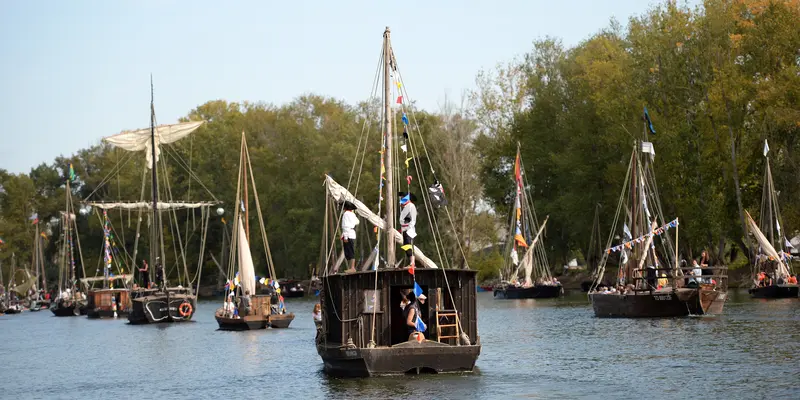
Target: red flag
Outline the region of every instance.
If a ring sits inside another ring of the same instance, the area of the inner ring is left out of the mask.
[[[403,100],[403,96],[401,95],[402,96],[398,96],[397,100],[397,104],[402,104]]]
[[[521,182],[521,172],[520,163],[519,152],[516,157],[514,170],[515,172],[515,178],[517,182]]]
[[[415,269],[413,265],[412,265],[408,267],[408,271],[411,275],[415,275]]]

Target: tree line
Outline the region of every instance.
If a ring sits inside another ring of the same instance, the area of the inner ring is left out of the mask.
[[[570,49],[555,38],[537,39],[528,53],[478,73],[476,87],[460,105],[450,102],[439,110],[416,110],[416,124],[429,146],[427,157],[445,188],[453,223],[445,225],[446,251],[456,260],[460,249],[469,249],[467,262],[485,278],[495,276],[503,258],[496,249],[513,200],[511,166],[518,144],[536,212],[550,216],[544,239],[552,265],[585,258],[596,204],[600,204],[601,231],[607,236],[632,146],[643,134],[642,110],[647,107],[656,132],[650,139],[656,148],[655,170],[665,214],[681,221],[680,251],[686,257],[695,257],[705,248],[717,262],[746,265],[751,251],[743,217],[745,209],[758,219],[764,167],[763,144],[766,139],[787,236],[792,237],[800,222],[800,208],[792,200],[800,195],[797,152],[800,140],[800,0],[708,0],[694,9],[667,1],[628,21],[625,27],[616,22]],[[306,278],[320,257],[324,216],[324,173],[342,182],[348,181],[365,122],[376,123],[378,105],[371,101],[351,105],[328,97],[304,95],[285,105],[210,101],[190,111],[184,120],[206,120],[206,124],[188,138],[169,146],[185,163],[167,162],[173,199],[210,200],[208,191],[224,203],[225,214],[210,218],[205,279],[215,280],[210,254],[220,259],[225,217],[230,230],[236,188],[241,132],[246,131],[269,242],[279,276]],[[0,169],[0,254],[6,281],[12,251],[20,268],[30,264],[34,231],[29,218],[35,212],[46,228],[45,255],[49,278],[57,277],[56,265],[60,232],[58,219],[63,206],[70,162],[78,177],[72,189],[76,199],[133,200],[141,199],[143,157],[127,159],[126,151],[101,143],[18,175]],[[102,225],[90,212],[78,220],[87,276],[97,273],[101,253]],[[366,204],[376,203],[379,166],[376,143],[367,149],[360,185]],[[131,217],[126,211],[108,212],[115,227],[131,227]],[[263,259],[260,235],[252,235],[254,259]],[[209,191],[181,173],[187,165]],[[119,234],[118,243],[130,248],[133,234]],[[423,225],[420,240],[424,243],[430,232]]]

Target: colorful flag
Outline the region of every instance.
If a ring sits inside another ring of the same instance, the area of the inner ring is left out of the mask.
[[[407,125],[409,124],[409,120],[405,112],[402,115],[402,120],[405,125]]]
[[[37,224],[39,222],[38,213],[35,213],[28,219],[32,221],[32,224]]]
[[[415,275],[415,267],[412,265],[408,267],[408,271],[411,275]]]
[[[42,237],[45,239],[47,239],[47,236],[45,232],[41,232],[40,235]]]
[[[423,294],[423,291],[416,281],[415,280],[413,290],[415,297],[418,297]]]
[[[1,237],[0,240],[0,244],[5,244],[5,242]]]
[[[72,163],[70,163],[69,166],[69,179],[70,181],[74,181],[76,177],[73,167]]]
[[[653,134],[657,133],[656,132],[651,121],[648,111],[646,107],[644,107],[644,117],[648,125],[648,127],[649,131]]]
[[[401,95],[397,97],[397,104],[402,104],[403,102],[403,96]]]
[[[423,332],[426,330],[426,326],[422,320],[419,315],[417,315],[416,322],[416,327],[415,327],[418,332]]]

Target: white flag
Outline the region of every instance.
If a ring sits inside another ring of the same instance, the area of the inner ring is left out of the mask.
[[[790,248],[794,249],[795,248],[788,239],[785,238],[785,246],[786,248]]]
[[[769,148],[767,140],[765,139],[763,154],[766,157],[769,151]]]
[[[632,239],[632,235],[630,230],[626,223],[624,223],[623,228],[626,242],[627,241]]]

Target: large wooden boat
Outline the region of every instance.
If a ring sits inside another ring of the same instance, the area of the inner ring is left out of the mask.
[[[425,256],[418,245],[410,242],[416,235],[416,208],[411,190],[414,181],[423,197],[426,212],[432,219],[436,207],[447,206],[438,180],[428,187],[424,175],[416,163],[413,172],[408,162],[418,156],[414,147],[408,144],[420,133],[412,130],[401,98],[405,93],[400,81],[387,27],[383,36],[383,70],[384,106],[380,158],[380,186],[376,213],[327,175],[325,183],[327,197],[321,263],[322,269],[320,299],[322,313],[315,342],[325,372],[334,376],[369,376],[427,372],[438,373],[472,371],[481,349],[477,328],[476,285],[476,271],[451,269],[446,265],[439,266]],[[347,215],[348,240],[354,239],[356,230],[361,228],[362,238],[374,235],[377,241],[368,256],[363,254],[359,272],[355,267],[356,258],[352,258],[345,273],[337,272],[345,259],[339,226],[335,221],[344,214],[343,208],[369,221],[370,227],[356,223],[352,215]],[[400,185],[407,186],[400,203],[404,208],[399,221],[403,234],[395,230],[395,203]],[[402,111],[403,136],[393,140],[393,113]],[[394,176],[402,171],[394,162],[393,153],[399,159],[406,159],[405,180],[395,183]],[[397,246],[406,251],[408,265],[404,270],[396,259]],[[396,97],[401,110],[393,110],[391,105]],[[442,240],[434,225],[431,230],[434,237]],[[395,86],[398,90],[397,97],[391,92]],[[358,178],[351,181],[356,186]]]
[[[530,193],[524,181],[524,169],[518,147],[513,171],[515,195],[514,205],[511,209],[510,223],[507,236],[503,270],[507,279],[493,288],[494,298],[509,299],[554,298],[563,295],[563,287],[552,275],[541,236],[547,222],[547,217],[541,224],[536,215]],[[524,276],[520,279],[520,272],[524,272]],[[531,238],[532,232],[536,232],[535,237]]]
[[[756,224],[748,212],[747,217],[750,230],[757,242],[759,250],[752,268],[752,286],[748,291],[753,298],[796,298],[800,289],[797,284],[788,282],[792,276],[796,280],[792,264],[793,257],[789,251],[791,244],[786,237],[778,201],[778,197],[771,172],[768,143],[765,139],[764,147],[765,167],[760,216],[760,226]]]
[[[277,281],[264,223],[247,145],[245,133],[243,131],[242,136],[236,198],[234,203],[241,206],[235,208],[233,233],[231,242],[236,251],[230,251],[228,278],[222,307],[216,310],[215,317],[220,330],[248,330],[263,329],[269,326],[276,328],[287,328],[294,318],[294,314],[286,312],[281,289]],[[267,294],[257,294],[255,268],[250,248],[249,227],[249,203],[248,188],[251,184],[254,196],[266,261],[268,278],[262,278],[261,283],[266,284]],[[245,195],[242,200],[242,187]]]
[[[87,317],[91,319],[106,318],[113,318],[126,317],[129,313],[132,307],[130,294],[130,290],[124,286],[120,288],[110,288],[110,287],[95,289],[89,289],[87,299]],[[125,275],[121,276],[114,277],[124,281],[132,280],[132,275]]]
[[[727,267],[708,268],[713,274],[686,278],[684,274],[694,270],[687,268],[680,268],[677,261],[678,219],[667,222],[664,217],[654,178],[653,163],[655,154],[652,143],[646,141],[648,129],[652,129],[645,109],[644,141],[637,142],[634,146],[618,210],[628,210],[624,212],[617,211],[613,226],[618,228],[622,221],[624,242],[615,246],[610,246],[616,234],[612,228],[608,241],[608,248],[604,251],[598,267],[598,273],[589,293],[595,315],[599,317],[644,318],[715,314],[721,313],[727,298]],[[603,285],[606,266],[612,253],[620,262],[616,277],[607,280],[616,283],[611,288]],[[675,242],[672,241],[671,232],[675,232]]]
[[[146,199],[142,189],[142,197],[136,202],[104,201],[87,201],[86,205],[107,211],[116,209],[136,212],[138,216],[132,254],[128,259],[130,272],[138,268],[137,256],[140,243],[140,231],[143,219],[149,222],[149,267],[130,291],[131,306],[127,317],[130,324],[164,323],[190,321],[196,309],[196,291],[193,286],[195,279],[199,288],[204,258],[206,235],[212,207],[221,204],[187,167],[187,162],[167,146],[190,135],[202,126],[205,121],[191,121],[168,125],[156,125],[153,90],[151,81],[150,128],[127,131],[104,138],[103,142],[130,152],[140,152],[144,153],[143,179],[150,174],[150,198]],[[214,201],[172,200],[171,187],[166,181],[166,175],[162,177],[162,195],[159,189],[159,168],[166,169],[165,161],[159,158],[162,150],[167,150],[167,154],[189,173],[188,181],[196,181]],[[200,250],[197,267],[193,274],[189,274],[188,265],[192,262],[186,259],[184,248],[197,245]],[[198,223],[186,225],[186,230],[193,229],[198,230],[184,238],[183,223],[178,222],[190,219]],[[172,278],[169,271],[178,271],[176,279]],[[170,235],[164,235],[165,226],[169,226]],[[190,244],[185,241],[195,239]]]
[[[76,259],[80,261],[82,270],[85,276],[85,270],[78,231],[77,217],[75,213],[71,185],[75,175],[70,164],[70,173],[66,180],[65,189],[66,204],[65,211],[61,213],[62,238],[60,252],[58,296],[53,302],[50,309],[53,314],[60,317],[86,315],[86,295],[82,292],[76,276]]]

